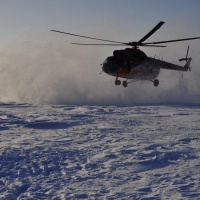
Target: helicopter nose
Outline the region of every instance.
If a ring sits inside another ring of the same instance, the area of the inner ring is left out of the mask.
[[[117,72],[116,71],[116,66],[115,66],[112,64],[108,63],[104,63],[102,69],[105,73],[109,74]]]

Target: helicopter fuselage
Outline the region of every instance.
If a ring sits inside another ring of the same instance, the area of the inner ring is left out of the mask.
[[[112,56],[108,57],[104,62],[102,68],[104,72],[112,76],[128,79],[143,80],[147,80],[151,81],[155,80],[158,75],[159,75],[160,69],[159,67],[154,67],[155,63],[155,61],[148,57],[147,57],[145,53],[138,49],[127,49],[123,50],[114,51]]]
[[[110,62],[106,60],[103,64],[103,68],[102,66],[103,71],[109,75],[116,77],[124,78],[126,79],[145,80],[149,80],[151,81],[157,78],[160,72],[160,68],[158,67],[153,67],[153,63],[152,62],[144,61],[142,63],[138,64],[139,63],[134,63],[134,60],[126,61],[122,61],[122,64]],[[111,58],[113,57],[109,57],[107,58]]]

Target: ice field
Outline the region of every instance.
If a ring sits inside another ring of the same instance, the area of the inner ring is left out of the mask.
[[[149,200],[170,199],[177,200],[200,199],[200,106],[173,105],[109,106],[42,105],[38,106],[30,104],[1,103],[0,118],[0,199],[4,200],[52,199],[56,200],[63,199],[134,199]]]

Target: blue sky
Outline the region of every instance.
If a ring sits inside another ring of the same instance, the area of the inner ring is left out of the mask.
[[[83,34],[97,30],[106,33],[113,33],[113,37],[124,37],[124,39],[134,34],[138,37],[137,34],[142,34],[141,37],[158,22],[161,20],[165,21],[170,28],[175,20],[176,21],[182,23],[193,25],[194,30],[200,30],[200,25],[199,21],[200,17],[200,0],[100,0],[33,0],[19,0],[15,1],[11,0],[1,0],[0,5],[0,41],[6,43],[7,41],[14,40],[17,35],[24,31],[28,31],[36,33],[40,33],[42,31],[48,31],[52,29],[56,29]],[[195,32],[193,36],[197,36]],[[136,40],[141,38],[133,38]]]

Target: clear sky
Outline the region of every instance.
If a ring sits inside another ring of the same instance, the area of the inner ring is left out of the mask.
[[[123,38],[118,38],[121,37],[128,38],[135,34],[136,36],[135,40],[141,39],[136,34],[142,34],[141,37],[158,22],[162,20],[166,22],[169,27],[174,21],[191,25],[196,30],[200,30],[200,25],[199,21],[200,17],[200,0],[16,0],[0,0],[0,41],[5,43],[6,42],[12,40],[23,31],[31,31],[33,32],[48,31],[52,29],[57,29],[65,31],[79,33],[79,34],[97,30],[106,33],[112,33],[116,39],[123,40]]]

